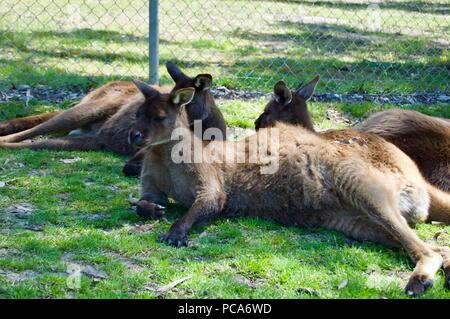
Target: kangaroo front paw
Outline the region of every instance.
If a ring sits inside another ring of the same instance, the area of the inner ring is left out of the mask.
[[[149,202],[145,200],[140,200],[137,204],[136,209],[136,213],[141,217],[145,219],[160,219],[164,217],[164,211],[165,207],[162,206],[154,203]]]
[[[408,284],[406,285],[405,292],[408,296],[415,297],[425,292],[428,288],[432,287],[433,283],[433,280],[424,276],[413,275],[409,280]]]
[[[169,245],[177,247],[188,246],[188,239],[186,233],[176,230],[170,230],[169,233],[160,235],[159,240],[160,242],[164,242],[168,244]]]
[[[141,162],[136,162],[130,161],[126,163],[123,168],[123,173],[125,176],[129,176],[138,177],[140,174],[142,167],[142,166]]]

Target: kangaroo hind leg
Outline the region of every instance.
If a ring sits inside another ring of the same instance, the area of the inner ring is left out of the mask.
[[[43,150],[78,150],[85,151],[96,150],[100,150],[104,149],[104,147],[96,136],[68,136],[66,137],[50,139],[46,139],[35,141],[25,141],[14,143],[8,143],[0,142],[0,148],[24,149]]]
[[[26,130],[38,125],[50,119],[58,114],[60,112],[50,112],[46,113],[24,117],[22,117],[6,121],[0,122],[0,136],[3,136],[12,134]]]
[[[18,142],[38,136],[47,134],[53,132],[67,132],[85,126],[90,123],[94,122],[106,117],[111,113],[115,111],[114,106],[109,103],[91,102],[79,104],[65,111],[60,112],[55,116],[44,122],[27,130],[6,136],[0,137],[0,142]]]
[[[384,176],[381,174],[371,174],[371,171],[363,175],[360,170],[357,172],[346,173],[340,175],[336,182],[339,190],[352,208],[359,212],[372,223],[378,225],[395,242],[405,249],[410,257],[416,264],[413,272],[405,289],[406,293],[411,296],[415,296],[421,294],[428,288],[432,286],[436,272],[441,268],[443,261],[442,256],[434,251],[416,235],[400,212],[400,190],[396,188],[388,176]],[[347,172],[352,171],[352,167],[347,167]]]

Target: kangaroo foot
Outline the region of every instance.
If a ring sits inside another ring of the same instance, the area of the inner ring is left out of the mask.
[[[176,223],[175,223],[167,234],[161,234],[158,241],[167,243],[169,245],[178,247],[187,246],[188,246],[188,242],[187,233],[183,231],[181,227],[178,227]]]
[[[406,286],[405,291],[408,296],[415,297],[425,292],[428,288],[432,287],[434,281],[426,276],[414,276],[412,277],[411,277],[407,285]]]
[[[136,213],[141,217],[145,219],[162,219],[164,216],[164,211],[165,207],[154,203],[151,203],[145,200],[141,200],[137,203],[136,208]]]

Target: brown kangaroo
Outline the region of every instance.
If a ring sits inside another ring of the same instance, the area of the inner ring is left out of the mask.
[[[175,86],[173,90],[177,90],[181,88],[192,87],[196,88],[196,93],[193,99],[186,107],[188,116],[190,123],[194,123],[195,120],[202,120],[202,135],[208,128],[218,128],[222,135],[215,138],[220,139],[226,139],[226,126],[224,118],[220,110],[216,105],[210,90],[212,82],[212,76],[209,74],[200,74],[193,78],[188,76],[184,73],[176,66],[172,62],[167,62],[166,66],[169,74],[175,82]],[[139,176],[141,169],[143,156],[143,152],[137,152],[135,156],[126,163],[123,169],[124,174],[128,176]],[[147,134],[147,129],[145,126],[139,127],[135,126],[129,133],[129,142],[137,149],[141,148],[145,143],[145,138]],[[135,84],[145,89],[146,83],[135,82]]]
[[[169,195],[188,209],[186,214],[174,223],[167,234],[161,236],[161,240],[179,247],[187,244],[187,235],[193,225],[205,219],[223,216],[255,216],[271,219],[286,225],[316,227],[320,226],[340,231],[357,240],[370,241],[404,248],[416,264],[406,288],[407,295],[418,295],[432,285],[435,274],[443,265],[446,275],[446,286],[450,288],[450,249],[428,244],[419,239],[408,224],[427,220],[430,196],[440,195],[440,212],[450,220],[450,196],[436,189],[425,181],[412,160],[392,144],[373,134],[357,133],[360,138],[352,143],[336,143],[299,126],[278,123],[272,128],[259,130],[256,134],[239,142],[223,141],[212,141],[207,145],[188,129],[189,121],[183,106],[189,103],[194,95],[194,88],[182,89],[166,94],[149,87],[139,89],[145,90],[146,100],[138,114],[137,123],[142,122],[148,126],[148,135],[143,168],[141,174],[141,200],[136,208],[156,217],[161,216]],[[265,175],[262,170],[267,167],[267,159],[259,159],[237,163],[236,158],[247,159],[254,143],[258,154],[262,150],[271,156],[277,153],[279,169]],[[180,141],[169,139],[174,130],[181,130],[185,133]],[[203,154],[203,161],[191,161],[192,154]],[[173,156],[188,154],[187,160],[175,160]],[[346,135],[353,136],[350,129]],[[271,145],[269,150],[264,145]]]
[[[363,132],[375,134],[394,144],[409,156],[418,166],[424,177],[431,183],[446,192],[450,192],[450,121],[425,115],[415,111],[394,109],[377,113],[368,118],[357,130]],[[319,77],[317,77],[300,89],[291,92],[283,81],[279,81],[274,88],[275,98],[267,105],[264,111],[255,122],[256,129],[272,126],[277,121],[300,125],[315,132],[313,124],[308,111],[306,102],[313,93]],[[333,137],[333,133],[324,132],[325,136]]]
[[[45,114],[36,120],[36,116],[12,120],[1,124],[7,128],[12,122],[16,131],[22,128],[29,128],[0,138],[0,147],[9,148],[51,149],[58,150],[106,150],[125,155],[132,155],[136,153],[135,147],[129,143],[129,132],[135,121],[136,111],[145,100],[141,93],[132,82],[116,81],[104,85],[88,94],[75,106],[65,111]],[[188,77],[177,67],[169,61],[166,66],[170,75],[175,79],[176,87],[191,86],[196,87],[196,96],[187,108],[190,119],[203,119],[203,128],[207,129],[212,125],[222,130],[224,138],[226,128],[222,114],[216,106],[209,90],[212,80],[211,74],[200,74],[193,78]],[[139,153],[125,165],[124,172],[128,175],[139,175],[140,169]],[[57,131],[70,132],[68,136],[36,141],[22,141],[24,140]],[[157,90],[168,93],[172,89],[169,87],[160,87],[152,86]],[[131,136],[134,145],[140,144],[136,136]],[[138,137],[143,141],[145,136]]]

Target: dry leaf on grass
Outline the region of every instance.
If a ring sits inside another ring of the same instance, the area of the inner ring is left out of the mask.
[[[177,286],[186,281],[191,279],[192,277],[192,275],[190,275],[185,277],[174,281],[168,284],[155,289],[155,288],[150,285],[147,286],[146,289],[155,291],[157,293],[161,295],[162,295],[168,292],[173,289]]]
[[[82,159],[78,157],[71,157],[73,158],[62,159],[59,161],[65,164],[68,164],[76,162]]]
[[[348,279],[343,280],[338,286],[338,289],[341,290],[347,286],[348,284]]]

